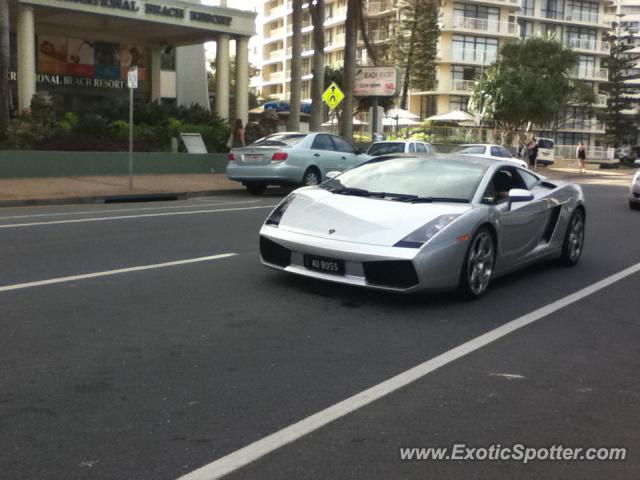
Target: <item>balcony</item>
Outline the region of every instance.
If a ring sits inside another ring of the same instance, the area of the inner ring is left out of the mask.
[[[595,107],[603,108],[607,107],[607,95],[603,94],[596,94],[596,99],[593,105]]]
[[[545,11],[543,9],[541,16],[545,19],[555,20],[601,27],[611,28],[612,18],[611,16],[604,15],[594,12],[588,12],[577,10],[571,10],[563,12]]]
[[[483,64],[487,65],[493,63],[497,57],[497,51],[490,51],[470,49],[456,49],[454,48],[451,53],[451,60],[455,62],[466,63]]]
[[[575,78],[583,80],[604,81],[608,81],[608,69],[604,68],[575,68],[570,71],[570,75]]]
[[[451,81],[451,91],[459,92],[463,92],[470,93],[473,89],[477,81],[471,80],[465,80],[455,79]]]
[[[392,12],[394,9],[392,2],[386,1],[369,1],[366,10],[366,14],[369,16],[377,15]]]
[[[609,55],[610,51],[610,46],[609,42],[599,42],[595,40],[587,39],[573,39],[571,38],[565,41],[565,45],[570,48],[575,50],[586,51],[605,55]]]
[[[368,37],[369,41],[373,43],[382,42],[386,41],[390,39],[390,33],[386,30],[370,30],[366,33],[368,33]],[[360,32],[358,35],[358,41],[363,42],[362,37]]]
[[[273,72],[267,75],[267,81],[269,81],[273,82],[277,81],[279,82],[284,81],[285,77],[284,72],[282,71],[276,71],[278,72]]]
[[[330,39],[325,39],[325,48],[327,48],[344,47],[346,38],[346,34],[336,34]]]
[[[268,58],[270,59],[268,60],[281,60],[284,55],[284,49],[279,49],[277,50],[272,50],[269,54]]]
[[[499,35],[513,37],[519,36],[520,30],[518,23],[514,22],[503,22],[495,20],[482,19],[473,17],[455,16],[443,27],[443,30],[466,30],[474,33],[485,32],[489,33],[492,35]]]

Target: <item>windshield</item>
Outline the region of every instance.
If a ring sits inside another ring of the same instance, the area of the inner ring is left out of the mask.
[[[293,134],[275,134],[264,137],[254,142],[249,146],[292,146],[299,142],[304,138],[305,138],[306,134],[299,134],[295,133]]]
[[[485,152],[485,146],[481,145],[463,145],[458,147],[453,150],[454,153],[463,154],[483,155]]]
[[[394,142],[395,143],[388,142],[386,143],[377,143],[370,146],[366,154],[374,156],[383,155],[393,153],[404,153],[404,143],[400,143]]]
[[[537,143],[539,148],[546,149],[553,149],[554,147],[554,143],[552,140],[544,139],[538,139]]]
[[[457,200],[468,202],[472,199],[481,180],[488,166],[449,158],[410,157],[412,158],[397,158],[366,163],[322,184],[322,187],[334,192],[364,196],[390,197],[390,199],[409,200],[423,199],[437,201],[438,199]]]

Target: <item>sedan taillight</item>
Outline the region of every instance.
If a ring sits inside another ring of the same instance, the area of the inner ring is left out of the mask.
[[[289,155],[285,152],[277,152],[275,153],[274,153],[271,159],[272,162],[278,162],[287,160],[288,156]]]
[[[236,158],[235,160],[235,155],[233,153],[229,153],[228,156],[228,161],[231,162],[235,162]]]

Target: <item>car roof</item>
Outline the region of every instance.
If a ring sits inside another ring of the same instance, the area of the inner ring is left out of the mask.
[[[430,156],[421,156],[414,153],[390,153],[375,157],[364,163],[374,163],[378,161],[397,159],[415,158],[422,159],[443,159],[454,160],[472,164],[483,165],[496,165],[517,166],[511,162],[495,158],[491,158],[479,156],[467,155],[461,155],[453,153],[437,153]]]

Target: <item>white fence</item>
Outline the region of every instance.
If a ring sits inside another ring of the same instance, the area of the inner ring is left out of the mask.
[[[614,149],[605,147],[585,147],[587,162],[612,162],[610,163],[618,162],[618,160],[614,158]],[[570,160],[576,160],[577,147],[576,145],[555,145],[555,157]]]

